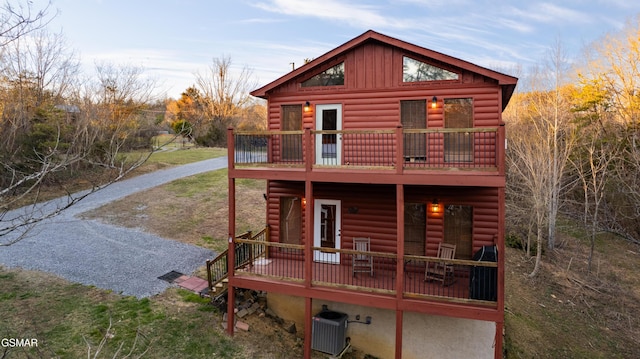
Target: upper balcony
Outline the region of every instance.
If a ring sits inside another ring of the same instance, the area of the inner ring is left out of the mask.
[[[235,177],[266,178],[281,178],[287,172],[286,178],[293,180],[311,177],[318,180],[330,180],[332,175],[339,181],[358,182],[357,176],[365,176],[368,183],[390,183],[425,184],[431,176],[431,184],[451,184],[451,176],[464,176],[470,180],[454,182],[459,185],[479,185],[496,186],[504,183],[504,126],[496,128],[420,129],[405,129],[401,128],[374,130],[344,130],[324,131],[307,129],[299,131],[271,131],[243,132],[230,129],[228,135],[229,169],[243,172]],[[397,175],[401,175],[405,180],[399,180]],[[268,169],[265,174],[258,170]],[[345,178],[346,173],[353,175]],[[338,175],[344,180],[339,180]]]

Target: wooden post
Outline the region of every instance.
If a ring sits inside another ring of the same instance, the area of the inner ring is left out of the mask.
[[[227,136],[228,158],[228,170],[230,174],[233,169],[235,169],[234,162],[235,164],[235,145],[233,131],[234,131],[232,127],[229,127],[227,131]]]
[[[497,249],[497,309],[499,313],[499,322],[496,323],[496,338],[495,355],[496,359],[502,358],[503,337],[502,333],[504,326],[505,276],[505,215],[506,209],[505,200],[506,202],[505,188],[503,187],[498,188],[498,232],[494,240],[494,244]],[[504,157],[502,161],[504,162]]]
[[[304,257],[305,279],[304,277],[305,288],[311,288],[311,284],[313,275],[312,271],[313,269],[313,251],[312,249],[314,241],[313,214],[314,209],[313,188],[313,183],[309,180],[305,180],[305,192],[306,204],[304,209],[305,213],[304,224],[305,222]]]
[[[311,127],[305,127],[304,138],[306,153],[305,170],[306,168],[305,194],[306,204],[304,210],[304,223],[305,227],[304,250],[304,269],[305,274],[304,283],[306,289],[310,289],[313,276],[313,253],[312,249],[314,241],[313,214],[314,209],[313,182],[309,179],[314,157],[314,152],[312,142]],[[312,318],[311,314],[312,306],[312,299],[309,297],[305,297],[304,342],[304,359],[311,359],[312,335]]]
[[[211,269],[211,265],[212,261],[211,260],[208,260],[206,261],[207,275],[208,286],[210,293],[213,289],[212,280]]]
[[[505,176],[506,160],[506,147],[507,145],[505,123],[501,123],[498,129],[496,136],[496,156],[498,171],[499,175]]]
[[[397,184],[396,187],[396,229],[397,233],[396,236],[397,244],[396,279],[396,296],[398,300],[402,300],[404,287],[404,200],[404,186],[401,184]]]
[[[309,297],[305,297],[305,304],[304,337],[304,359],[311,359],[312,349],[312,313],[311,315],[312,308],[312,299]]]
[[[310,172],[315,161],[315,150],[313,144],[311,129],[311,125],[305,125],[304,131],[303,148],[305,152],[305,169],[307,173]]]
[[[401,310],[396,310],[396,327],[395,350],[395,359],[402,359],[402,343],[403,315],[403,311]]]
[[[235,190],[235,181],[233,168],[234,156],[234,150],[233,131],[230,127],[227,134],[228,146],[228,199],[229,203],[228,228],[229,235],[228,238],[228,248],[227,261],[228,271],[227,273],[229,282],[227,296],[227,333],[232,336],[234,335],[235,312],[234,314],[235,304],[234,275],[235,267],[235,244],[234,240],[235,236],[235,209],[236,205]]]
[[[396,184],[396,214],[397,218],[396,223],[397,229],[397,250],[396,273],[396,292],[397,304],[403,300],[404,282],[404,200],[404,186],[401,184]],[[395,350],[395,358],[400,359],[402,358],[402,347],[403,315],[403,311],[397,308],[396,313]],[[402,162],[398,165],[402,170]]]
[[[396,140],[396,174],[402,174],[404,169],[404,142],[403,129],[402,125],[398,125],[395,132]]]

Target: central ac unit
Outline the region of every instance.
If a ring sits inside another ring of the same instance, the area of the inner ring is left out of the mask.
[[[347,345],[347,339],[346,334],[348,314],[332,311],[322,311],[312,318],[312,349],[333,355],[338,355],[344,350]]]

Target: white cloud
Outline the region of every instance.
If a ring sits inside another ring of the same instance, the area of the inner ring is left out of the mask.
[[[273,0],[269,2],[262,2],[254,5],[263,10],[287,15],[296,16],[314,17],[326,20],[340,21],[348,23],[353,26],[369,28],[378,27],[393,27],[406,28],[407,26],[404,21],[391,18],[382,14],[380,6],[354,4],[336,0]]]
[[[531,2],[527,8],[521,8],[511,7],[509,12],[521,19],[530,20],[542,23],[587,23],[591,21],[591,16],[586,13],[557,5],[556,4],[541,2]]]

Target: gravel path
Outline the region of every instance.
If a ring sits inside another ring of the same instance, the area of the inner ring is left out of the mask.
[[[119,227],[79,218],[79,214],[104,205],[134,193],[167,183],[177,179],[208,171],[226,168],[228,158],[222,157],[157,171],[119,182],[90,195],[58,216],[39,223],[30,231],[28,237],[8,247],[0,247],[0,264],[9,268],[17,267],[52,273],[71,281],[141,298],[161,293],[170,285],[166,282],[156,278],[173,270],[189,274],[215,255],[211,250],[166,239],[137,230]],[[52,208],[64,202],[64,198],[45,203],[44,208]],[[21,215],[19,210],[6,215],[5,220]]]

